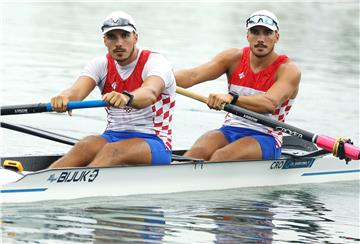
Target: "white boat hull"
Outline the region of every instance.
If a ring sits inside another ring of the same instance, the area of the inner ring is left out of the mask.
[[[28,174],[16,181],[1,186],[0,196],[3,203],[12,202],[26,202],[46,200],[65,199],[105,196],[119,196],[141,194],[149,194],[170,193],[190,191],[215,190],[245,187],[268,186],[289,184],[318,183],[334,181],[355,180],[360,180],[360,172],[359,161],[352,161],[347,164],[333,157],[307,159],[264,161],[225,162],[219,163],[186,163],[158,166],[129,166],[102,168],[77,168],[45,170]]]

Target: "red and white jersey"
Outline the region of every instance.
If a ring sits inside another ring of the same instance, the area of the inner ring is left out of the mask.
[[[133,131],[151,134],[156,134],[164,143],[167,149],[171,150],[172,134],[172,120],[175,102],[176,86],[175,78],[171,66],[162,55],[145,50],[140,50],[135,61],[125,66],[121,66],[107,54],[106,57],[99,57],[90,62],[84,69],[81,75],[90,77],[95,80],[99,88],[103,94],[113,91],[121,92],[126,91],[131,92],[139,88],[147,77],[154,75],[161,77],[165,84],[165,89],[160,95],[155,103],[145,108],[137,109],[130,107],[119,108],[106,107],[107,115],[107,130],[120,131]]]
[[[274,84],[276,71],[281,64],[285,63],[289,58],[285,55],[281,55],[270,65],[265,69],[255,74],[251,69],[249,60],[250,60],[250,47],[244,47],[241,61],[229,78],[228,82],[229,90],[242,96],[260,94],[264,94]],[[277,143],[277,147],[281,147],[282,143],[282,133],[271,128],[240,117],[232,114],[228,113],[225,119],[224,125],[248,128],[270,134],[274,137]],[[279,121],[285,122],[285,117],[289,112],[294,101],[294,99],[290,99],[277,106],[273,114],[263,114]]]

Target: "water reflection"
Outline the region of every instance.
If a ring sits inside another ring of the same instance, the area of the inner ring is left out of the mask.
[[[99,207],[77,208],[71,207],[73,209],[57,207],[38,208],[28,212],[26,207],[16,208],[15,212],[5,210],[3,214],[2,225],[3,239],[4,243],[17,242],[30,242],[32,243],[44,240],[48,243],[52,241],[62,243],[66,242],[79,243],[85,242],[100,243],[137,242],[139,241],[155,243],[162,240],[165,232],[165,220],[163,211],[159,208],[145,207]],[[20,215],[24,217],[16,217]]]
[[[33,243],[40,240],[77,243],[87,242],[96,243],[142,242],[159,243],[169,242],[184,243],[271,243],[275,242],[290,243],[312,243],[324,241],[343,243],[353,240],[357,240],[357,236],[350,236],[340,231],[336,231],[326,228],[335,221],[331,216],[332,210],[326,207],[315,194],[304,190],[298,190],[261,188],[262,193],[253,188],[217,192],[224,198],[214,198],[206,192],[181,194],[152,195],[141,198],[137,197],[119,198],[85,199],[81,201],[57,202],[48,202],[31,205],[31,211],[28,211],[29,204],[18,205],[3,208],[2,229],[4,243],[21,241]],[[200,199],[208,205],[199,204]],[[146,199],[148,203],[138,205]],[[173,205],[170,201],[178,203]]]
[[[210,210],[208,214],[198,215],[195,217],[202,218],[212,219],[216,225],[216,228],[212,230],[216,237],[213,243],[232,243],[236,242],[241,243],[272,243],[273,239],[273,230],[275,226],[273,223],[273,219],[274,213],[270,211],[272,205],[266,202],[246,201],[241,201],[239,205],[230,207],[215,208]]]
[[[332,210],[327,209],[324,203],[320,202],[316,196],[304,191],[296,191],[286,190],[284,191],[275,191],[263,197],[271,201],[273,206],[270,211],[274,213],[274,217],[273,222],[276,226],[276,234],[280,235],[282,241],[290,241],[296,239],[297,243],[307,243],[332,238],[332,234],[330,234],[322,227],[324,222],[332,222],[334,221],[326,217],[328,212]],[[287,235],[292,239],[286,239]]]
[[[204,218],[213,220],[217,227],[212,230],[216,237],[215,243],[233,243],[237,241],[241,243],[272,243],[275,239],[276,241],[291,242],[302,243],[317,242],[321,240],[332,238],[331,234],[329,234],[321,227],[323,221],[328,222],[334,221],[326,217],[326,212],[330,211],[323,203],[319,202],[316,196],[303,191],[297,191],[281,190],[279,191],[272,191],[266,194],[262,194],[257,198],[265,200],[257,201],[247,201],[243,200],[234,206],[233,204],[225,207],[209,209],[207,214],[196,215],[197,218]]]
[[[119,241],[149,241],[153,242],[162,240],[165,232],[165,220],[163,211],[159,208],[143,207],[106,208],[98,207],[85,209],[86,211],[92,218],[96,219],[97,223],[94,233],[94,241],[99,242],[110,241],[114,242]]]

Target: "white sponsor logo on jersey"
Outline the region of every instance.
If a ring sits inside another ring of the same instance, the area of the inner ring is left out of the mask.
[[[242,79],[246,76],[245,75],[243,71],[242,73],[239,74],[239,78]]]

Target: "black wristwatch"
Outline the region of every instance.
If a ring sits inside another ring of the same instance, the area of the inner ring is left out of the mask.
[[[230,95],[234,97],[233,98],[230,103],[230,104],[235,105],[236,104],[239,97],[239,95],[233,92],[229,92]]]
[[[131,94],[131,93],[124,91],[121,93],[129,97],[129,99],[127,103],[126,102],[126,106],[131,106],[133,101],[134,95]]]

